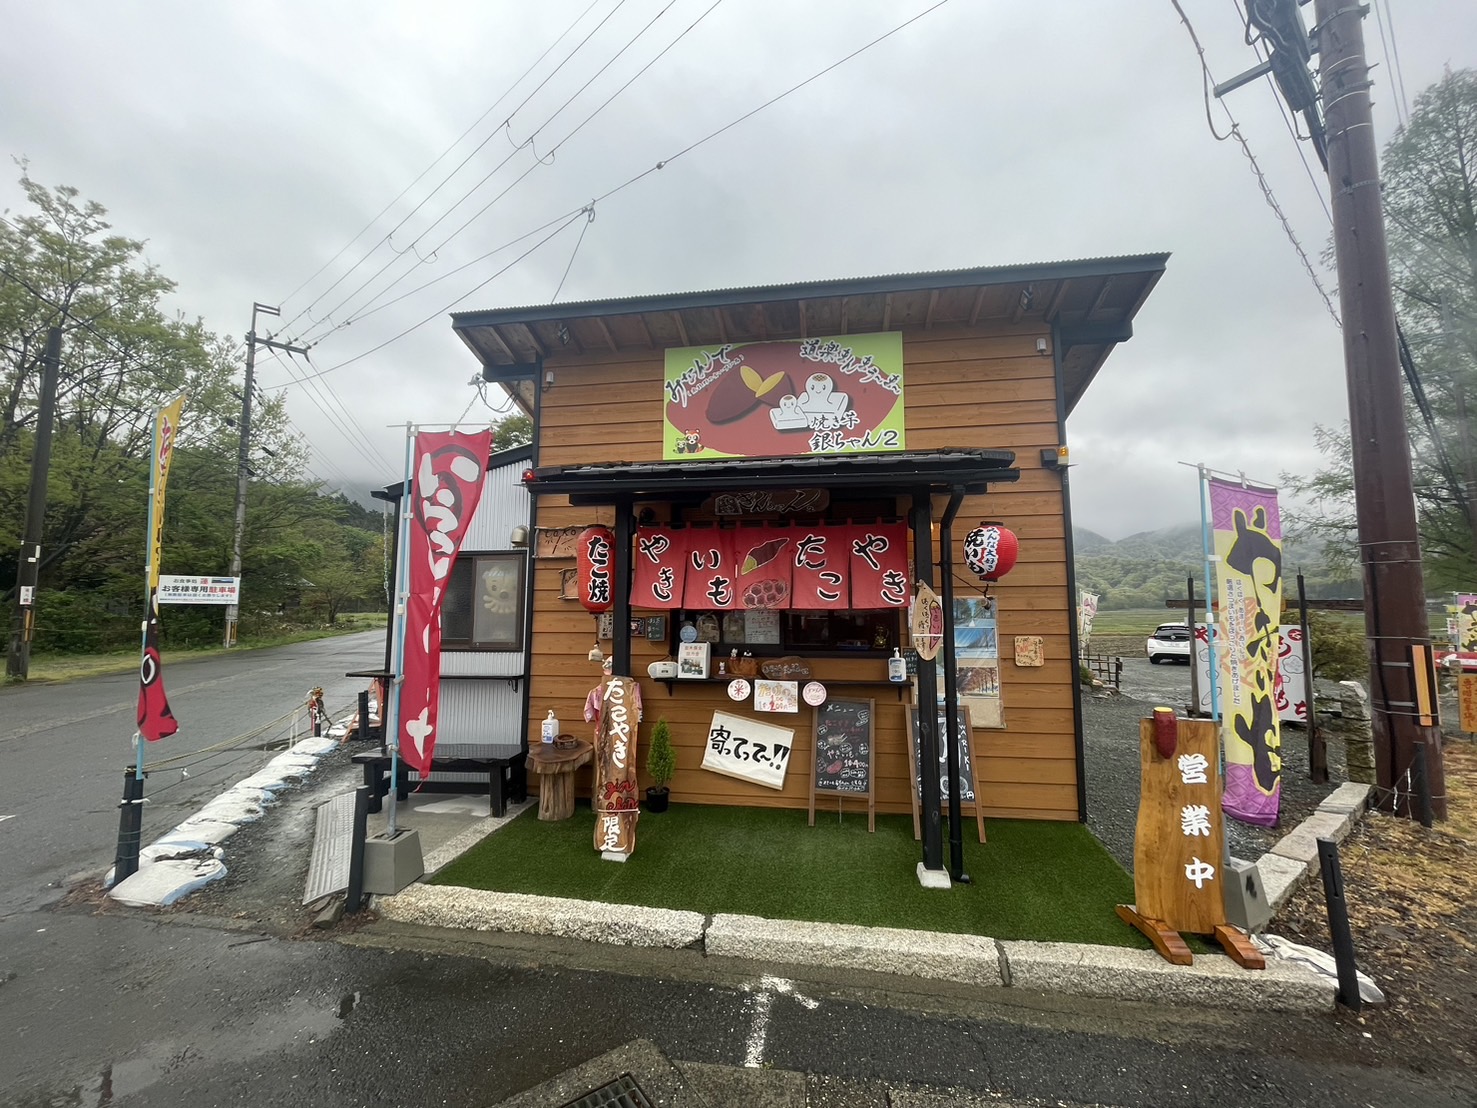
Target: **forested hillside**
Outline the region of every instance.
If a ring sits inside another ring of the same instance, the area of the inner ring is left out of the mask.
[[[1195,577],[1198,597],[1204,593],[1201,525],[1191,522],[1178,526],[1131,535],[1115,542],[1086,529],[1074,528],[1075,566],[1078,589],[1098,594],[1101,609],[1162,608],[1165,600],[1185,597],[1186,577]],[[1310,598],[1359,596],[1359,583],[1325,570],[1321,554],[1300,548],[1295,541],[1284,544],[1284,561],[1289,596],[1295,595],[1295,574],[1302,569]]]

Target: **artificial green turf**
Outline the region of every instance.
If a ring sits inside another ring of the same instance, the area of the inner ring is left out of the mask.
[[[877,816],[875,834],[868,833],[864,815],[817,812],[813,829],[802,811],[674,804],[665,814],[641,814],[635,851],[625,863],[603,862],[593,847],[594,815],[583,803],[570,820],[541,823],[532,808],[441,871],[433,880],[438,884],[697,911],[974,934],[1000,939],[1029,939],[1146,947],[1148,942],[1116,917],[1113,905],[1134,901],[1132,880],[1083,825],[1073,823],[987,820],[988,844],[979,844],[973,819],[964,821],[965,869],[974,882],[945,891],[922,889],[916,875],[922,845],[913,839],[910,816]]]

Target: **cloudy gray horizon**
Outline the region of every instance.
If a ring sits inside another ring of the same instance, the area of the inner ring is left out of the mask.
[[[399,477],[406,419],[425,424],[491,414],[468,383],[479,366],[450,330],[449,311],[635,295],[1167,251],[1169,269],[1068,423],[1075,524],[1113,538],[1199,518],[1192,461],[1266,482],[1319,465],[1312,428],[1346,419],[1341,336],[1236,143],[1212,137],[1196,51],[1172,4],[990,3],[951,0],[866,52],[679,158],[678,152],[932,5],[933,0],[546,0],[538,5],[447,0],[380,7],[335,0],[209,6],[177,0],[125,5],[8,4],[0,58],[0,148],[46,185],[70,184],[107,208],[117,232],[147,240],[146,257],[179,285],[167,306],[240,339],[255,301],[283,306],[277,337],[311,343],[316,390],[271,357],[258,360],[262,387],[287,390],[292,421],[310,440],[312,474],[359,497]],[[1460,0],[1381,0],[1364,27],[1374,61],[1376,137],[1383,148],[1405,103],[1451,68],[1477,66],[1477,8]],[[1326,186],[1310,146],[1295,143],[1266,79],[1231,94],[1227,103],[1328,295]],[[1185,3],[1218,81],[1257,64],[1234,3]],[[601,196],[667,158],[671,163],[595,204],[593,220],[563,221],[489,258],[487,253]],[[17,169],[0,181],[0,209],[23,208]],[[509,98],[489,107],[573,23],[574,28]],[[592,29],[589,39],[510,119],[509,114]],[[399,202],[394,198],[449,147],[451,152]],[[1398,74],[1381,46],[1393,26]],[[433,196],[430,188],[465,158],[467,163]],[[1223,135],[1229,120],[1214,102],[1209,113]]]

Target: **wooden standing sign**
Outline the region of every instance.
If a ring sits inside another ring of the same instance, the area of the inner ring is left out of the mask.
[[[874,701],[870,699],[847,699],[831,698],[814,710],[811,785],[809,803],[809,826],[815,826],[815,798],[818,794],[838,796],[838,813],[841,798],[847,796],[866,796],[869,832],[875,832],[875,803],[873,779],[874,757]]]
[[[1116,914],[1145,934],[1162,956],[1174,964],[1192,964],[1193,957],[1180,932],[1215,936],[1237,962],[1249,968],[1264,968],[1264,959],[1247,938],[1227,923],[1223,886],[1224,828],[1221,801],[1218,725],[1214,721],[1178,719],[1167,709],[1159,709],[1155,719],[1142,720],[1140,733],[1141,791],[1135,838],[1134,863],[1135,905],[1118,905]]]
[[[970,746],[971,733],[969,715],[965,706],[960,705],[958,712],[956,743],[961,802],[961,811],[965,805],[973,805],[979,841],[984,844],[987,840],[977,782],[974,775]],[[908,715],[908,736],[909,762],[913,769],[914,780],[911,799],[912,803],[915,840],[921,839],[921,800],[922,794],[921,757],[918,739],[918,708],[910,708]],[[946,747],[942,739],[947,730],[945,711],[940,707],[936,723],[937,733],[940,737],[938,765],[936,771],[940,779],[940,797],[942,810],[947,812],[950,793]]]

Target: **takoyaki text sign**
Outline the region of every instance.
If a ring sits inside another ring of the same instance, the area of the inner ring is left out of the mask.
[[[664,459],[790,456],[891,452],[905,450],[902,341],[900,332],[669,349],[665,355],[664,414]]]

